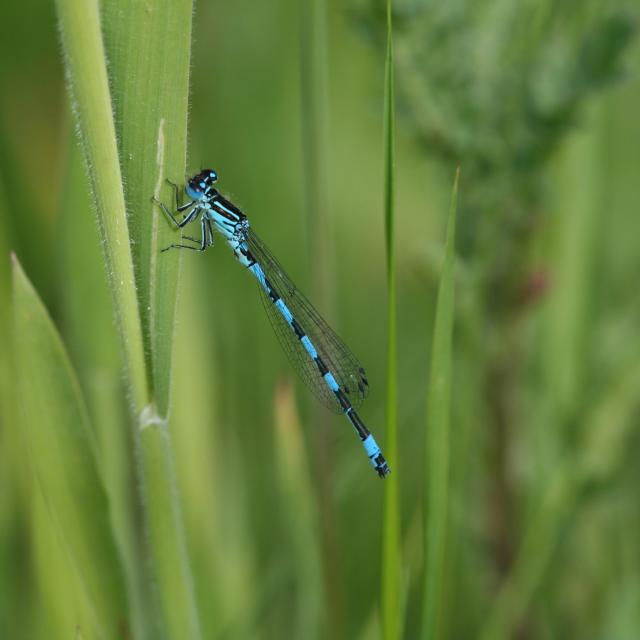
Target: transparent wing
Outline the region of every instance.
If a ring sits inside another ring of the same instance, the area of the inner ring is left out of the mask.
[[[249,249],[262,268],[268,280],[287,306],[295,319],[312,342],[318,353],[355,408],[359,407],[368,394],[368,381],[362,365],[306,298],[296,287],[264,244],[249,227],[247,231],[246,240]],[[258,285],[266,312],[282,346],[294,367],[307,386],[326,407],[338,413],[342,413],[343,409],[321,375],[316,364],[310,357],[292,329],[271,301],[262,286]]]

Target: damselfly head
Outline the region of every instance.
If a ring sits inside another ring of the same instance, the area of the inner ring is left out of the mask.
[[[213,185],[217,180],[217,173],[211,169],[205,169],[190,179],[187,184],[185,190],[188,196],[195,200],[199,200],[205,197],[213,187]]]

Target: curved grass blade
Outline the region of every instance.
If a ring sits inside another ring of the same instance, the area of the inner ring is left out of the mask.
[[[76,376],[60,338],[39,298],[14,257],[13,272],[14,337],[17,373],[17,396],[24,418],[26,439],[32,466],[53,520],[67,550],[87,601],[97,637],[109,638],[118,637],[127,626],[126,592],[115,543],[111,533],[107,497],[100,479],[94,456],[95,444],[87,412]]]

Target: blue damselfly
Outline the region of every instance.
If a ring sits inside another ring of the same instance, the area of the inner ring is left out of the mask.
[[[346,416],[358,435],[373,466],[381,478],[391,472],[377,443],[355,410],[368,394],[368,383],[364,369],[349,349],[296,287],[264,244],[255,234],[246,216],[231,202],[222,196],[213,186],[217,179],[216,171],[205,169],[190,179],[185,186],[185,193],[189,200],[182,205],[179,200],[179,187],[174,184],[176,207],[174,213],[160,201],[155,202],[179,230],[199,220],[201,237],[197,240],[183,235],[181,243],[173,244],[165,249],[178,248],[202,251],[213,245],[213,227],[225,238],[238,260],[254,275],[258,282],[265,309],[282,346],[305,383],[325,406]]]

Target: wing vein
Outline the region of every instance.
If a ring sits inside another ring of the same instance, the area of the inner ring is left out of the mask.
[[[311,341],[325,364],[347,396],[354,408],[358,408],[368,394],[368,383],[365,371],[359,361],[308,300],[297,288],[265,245],[249,227],[246,232],[246,242],[249,250],[264,272],[277,294],[281,297],[297,322]],[[335,395],[328,387],[320,372],[316,363],[309,355],[295,334],[292,328],[272,302],[262,287],[258,284],[264,307],[274,330],[285,352],[302,380],[323,404],[337,413],[342,413],[343,409]]]

